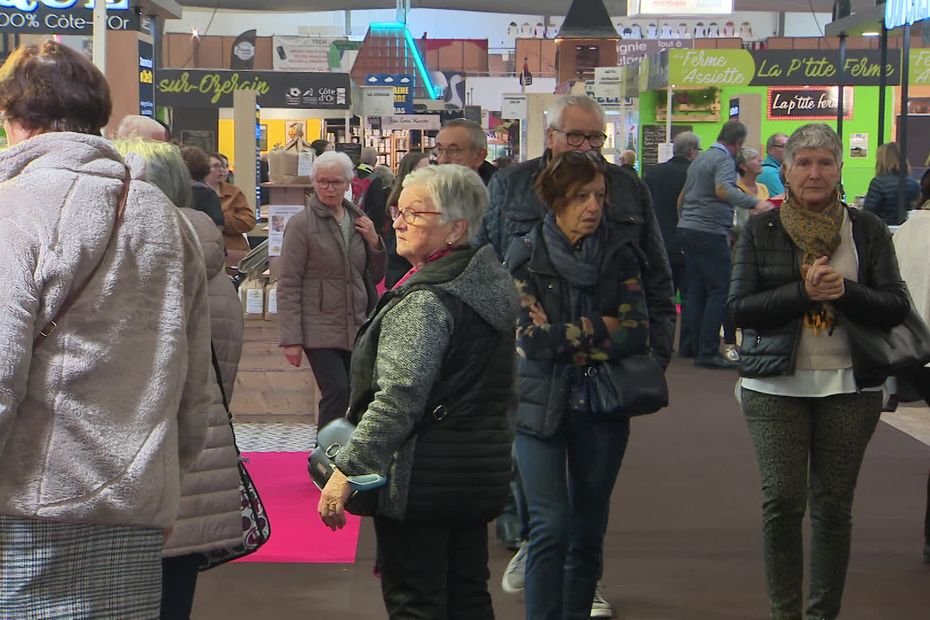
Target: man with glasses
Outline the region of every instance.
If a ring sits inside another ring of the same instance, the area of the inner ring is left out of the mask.
[[[477,239],[478,244],[491,243],[502,260],[512,242],[526,235],[545,214],[546,208],[537,197],[534,187],[535,178],[548,164],[551,158],[570,151],[599,151],[606,142],[604,110],[592,99],[578,94],[559,97],[548,112],[547,149],[542,157],[512,165],[496,174],[489,185],[490,204]],[[635,174],[616,165],[608,164],[606,177],[608,194],[605,215],[643,254],[643,281],[650,319],[650,343],[653,355],[664,366],[668,364],[672,351],[676,314],[669,263],[647,188]],[[502,588],[509,593],[521,591],[524,587],[526,545],[522,546],[508,565],[502,581]],[[611,605],[597,592],[592,603],[591,617],[612,617]],[[514,485],[516,502],[521,509],[521,537],[525,540],[528,528],[517,475]],[[502,534],[499,521],[498,538]]]
[[[432,153],[438,164],[457,164],[470,168],[476,172],[487,185],[498,169],[486,159],[488,153],[487,144],[487,137],[482,127],[473,121],[465,118],[458,118],[449,121],[443,126],[436,139],[436,146]]]
[[[762,171],[757,179],[757,183],[761,183],[768,188],[770,196],[777,196],[784,193],[784,185],[781,176],[781,170],[783,159],[785,146],[788,139],[787,135],[783,133],[776,133],[769,137],[766,144],[766,149],[767,155],[762,164]]]

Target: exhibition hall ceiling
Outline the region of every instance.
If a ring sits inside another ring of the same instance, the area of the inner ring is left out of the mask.
[[[388,9],[396,7],[394,0],[275,0],[271,2],[260,0],[179,0],[179,4],[189,7],[216,8],[233,10],[322,11],[376,9]],[[500,13],[563,16],[570,5],[570,0],[536,0],[529,4],[524,0],[411,0],[411,8],[422,8],[460,10]],[[818,12],[831,12],[834,0],[782,0],[776,4],[779,10],[787,12],[809,12],[812,6]],[[771,12],[773,8],[772,0],[734,0],[736,11],[758,11]],[[605,6],[611,16],[626,15],[627,0],[605,0]],[[874,5],[874,0],[850,0],[854,10]],[[528,5],[534,8],[533,13],[527,13]]]

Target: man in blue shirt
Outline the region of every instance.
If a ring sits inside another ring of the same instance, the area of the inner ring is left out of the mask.
[[[781,170],[783,159],[785,145],[788,139],[787,135],[783,133],[776,133],[769,137],[766,144],[766,149],[767,155],[762,165],[762,171],[757,179],[757,183],[761,183],[768,188],[770,196],[776,196],[784,193],[784,185],[781,176]]]
[[[728,237],[732,229],[735,208],[748,209],[756,213],[772,209],[771,203],[742,192],[736,185],[737,177],[735,158],[747,136],[747,128],[739,121],[730,121],[723,126],[716,142],[693,161],[688,170],[681,196],[680,217],[677,229],[678,240],[685,257],[685,290],[683,302],[680,354],[685,357],[695,356],[695,365],[708,368],[734,368],[738,364],[720,355],[719,332],[725,316],[730,274],[730,250]]]

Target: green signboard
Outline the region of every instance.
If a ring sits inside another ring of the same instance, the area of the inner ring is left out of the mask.
[[[930,86],[930,49],[911,49],[910,54],[909,79],[909,84],[913,86]]]

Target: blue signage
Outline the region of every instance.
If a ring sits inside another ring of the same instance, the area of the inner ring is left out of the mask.
[[[884,19],[886,29],[892,29],[912,24],[930,18],[930,0],[886,0],[885,5],[885,15]]]
[[[27,34],[79,34],[92,32],[94,0],[0,0],[0,32]],[[131,9],[129,0],[107,1],[107,28],[111,30],[139,30],[140,24],[138,12]]]
[[[413,99],[414,89],[413,76],[408,74],[370,74],[366,76],[365,84],[369,86],[392,86],[394,89],[395,99],[394,104],[395,114],[413,114]]]

